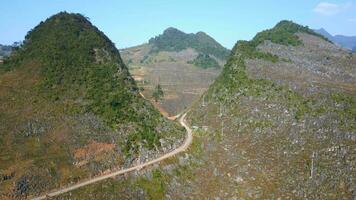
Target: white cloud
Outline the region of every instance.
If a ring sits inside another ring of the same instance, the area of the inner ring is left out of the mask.
[[[332,16],[337,14],[341,12],[346,10],[351,7],[351,2],[344,3],[338,4],[331,3],[327,2],[320,2],[313,10],[314,12],[320,15],[327,16]]]

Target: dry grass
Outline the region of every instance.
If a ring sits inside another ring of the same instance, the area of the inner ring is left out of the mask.
[[[90,143],[82,148],[76,149],[73,152],[74,157],[77,161],[76,162],[76,166],[80,167],[86,164],[94,157],[94,160],[99,161],[101,156],[102,158],[104,155],[105,154],[113,151],[114,150],[116,145],[115,144],[101,143],[94,141]]]

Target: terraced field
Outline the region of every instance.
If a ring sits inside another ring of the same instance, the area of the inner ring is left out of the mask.
[[[149,47],[144,45],[121,51],[124,62],[126,62],[133,77],[135,79],[139,86],[143,88],[143,94],[155,104],[157,108],[161,110],[168,115],[176,115],[186,108],[207,90],[209,86],[221,71],[221,68],[217,68],[203,69],[187,63],[199,54],[194,49],[188,49],[178,52],[172,52],[164,51],[151,55],[143,63],[141,60],[147,52]],[[164,92],[164,98],[158,103],[153,102],[152,96],[153,90],[159,83],[162,87]]]

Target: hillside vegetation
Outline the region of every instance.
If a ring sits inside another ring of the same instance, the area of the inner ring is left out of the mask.
[[[184,138],[184,130],[178,124],[166,121],[156,109],[148,102],[139,96],[138,88],[121,59],[119,52],[114,45],[104,34],[91,24],[87,18],[79,14],[71,14],[63,12],[49,18],[28,32],[23,43],[0,67],[0,135],[0,198],[20,198],[31,194],[35,194],[97,174],[114,167],[128,166],[137,161],[141,162],[156,156],[156,154],[170,150]]]
[[[200,54],[192,61],[188,61],[189,64],[194,64],[196,66],[200,67],[204,69],[213,68],[219,68],[219,63],[208,55],[204,54]]]
[[[316,36],[326,41],[330,41],[328,39],[314,32],[306,27],[300,26],[296,24],[289,21],[281,21],[272,29],[266,30],[259,33],[254,37],[252,41],[240,41],[235,47],[239,53],[247,58],[251,58],[266,59],[273,62],[278,62],[278,57],[270,53],[262,52],[256,49],[258,46],[266,41],[269,41],[276,44],[284,45],[289,46],[287,45],[295,46],[302,45],[302,42],[295,33],[301,32]]]

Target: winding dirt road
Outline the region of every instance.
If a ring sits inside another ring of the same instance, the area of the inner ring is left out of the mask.
[[[164,160],[171,157],[175,156],[175,155],[185,151],[189,146],[192,142],[193,138],[192,134],[192,130],[189,127],[185,122],[185,118],[187,113],[186,113],[180,117],[179,121],[182,126],[186,129],[187,133],[184,143],[178,148],[160,157],[142,164],[125,169],[118,170],[110,173],[87,180],[73,185],[50,192],[42,196],[36,197],[32,199],[35,200],[40,200],[66,193],[84,186],[104,180],[110,178],[127,173],[140,170],[145,167],[149,166]]]

